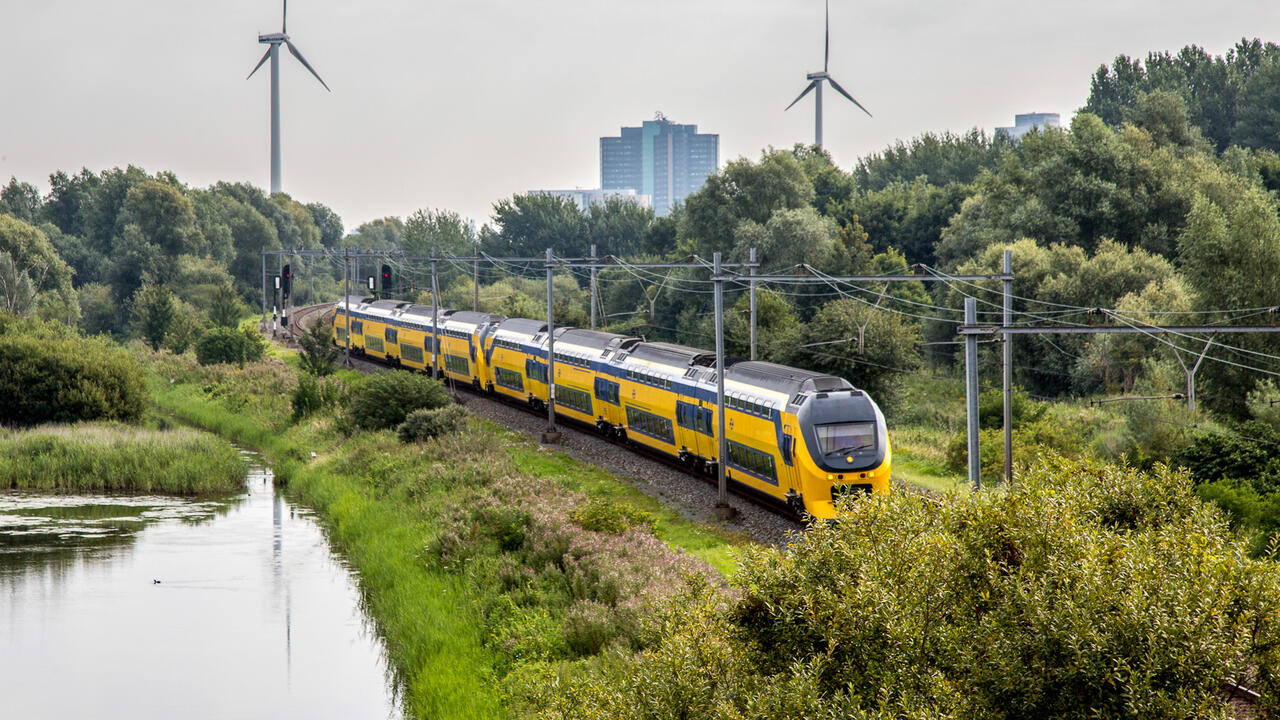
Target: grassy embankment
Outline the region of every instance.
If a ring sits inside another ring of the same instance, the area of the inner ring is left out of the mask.
[[[297,384],[291,369],[274,359],[244,368],[201,368],[187,359],[161,356],[151,360],[149,385],[154,403],[177,416],[262,451],[294,498],[318,511],[334,543],[357,568],[367,608],[384,639],[391,660],[404,682],[406,707],[412,716],[435,718],[503,717],[507,682],[541,663],[592,659],[609,645],[638,643],[638,617],[679,585],[681,575],[712,565],[725,574],[735,570],[732,549],[744,540],[685,520],[610,474],[549,450],[516,433],[473,418],[461,434],[423,443],[403,444],[390,431],[342,433],[337,410],[325,411],[293,423],[288,392]],[[339,373],[338,382],[358,383],[355,373]]]
[[[64,492],[124,492],[202,495],[232,493],[242,488],[247,465],[243,458],[225,440],[190,429],[155,430],[114,423],[83,423],[71,425],[46,425],[24,430],[0,430],[0,489]]]

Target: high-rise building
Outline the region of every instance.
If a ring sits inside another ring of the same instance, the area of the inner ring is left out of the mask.
[[[718,170],[718,134],[698,134],[696,125],[673,124],[659,113],[655,120],[643,122],[640,127],[623,127],[619,137],[604,137],[600,138],[601,184],[602,189],[633,189],[637,194],[650,196],[656,216],[668,215],[673,206],[701,187],[706,177]]]
[[[1042,130],[1049,127],[1056,128],[1060,127],[1060,115],[1056,113],[1029,113],[1015,115],[1015,126],[995,127],[995,135],[1017,140],[1033,129],[1038,129]]]

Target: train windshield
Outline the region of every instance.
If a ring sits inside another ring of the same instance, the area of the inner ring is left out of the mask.
[[[876,427],[874,422],[854,422],[819,425],[815,426],[820,452],[824,455],[857,451],[876,448]]]

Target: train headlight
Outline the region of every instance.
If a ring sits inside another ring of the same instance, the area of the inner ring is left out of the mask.
[[[834,480],[834,475],[830,474],[826,477],[829,481]]]

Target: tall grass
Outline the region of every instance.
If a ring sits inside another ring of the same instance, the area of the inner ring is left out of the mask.
[[[112,423],[84,423],[72,425],[49,425],[25,430],[0,432],[0,488],[63,492],[126,492],[192,495],[224,494],[241,489],[247,469],[246,461],[223,439],[191,429],[153,430]]]

